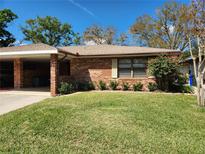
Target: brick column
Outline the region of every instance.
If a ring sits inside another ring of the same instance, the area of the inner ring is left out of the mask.
[[[23,87],[23,62],[20,58],[16,58],[15,60],[14,58],[14,87],[15,89],[19,89]]]
[[[58,87],[58,55],[56,54],[51,54],[50,59],[50,88],[51,96],[56,96],[58,93],[57,89]]]

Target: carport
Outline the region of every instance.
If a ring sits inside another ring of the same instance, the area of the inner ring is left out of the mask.
[[[58,50],[54,47],[45,44],[39,43],[41,44],[22,45],[24,46],[10,47],[0,48],[0,89],[10,89],[12,88],[16,90],[25,90],[30,88],[37,91],[43,88],[49,88],[52,96],[57,96],[57,89],[60,78],[62,77],[64,78],[69,76],[69,59],[66,55],[62,53],[58,53]],[[60,70],[63,69],[63,71]]]

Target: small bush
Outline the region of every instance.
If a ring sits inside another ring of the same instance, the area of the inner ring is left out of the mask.
[[[106,90],[107,89],[106,84],[106,83],[101,80],[100,79],[99,84],[98,86],[100,90]]]
[[[89,82],[89,90],[95,90],[95,86],[93,82]]]
[[[143,85],[141,82],[137,82],[137,83],[133,85],[133,90],[136,91],[142,91]]]
[[[86,82],[81,82],[77,83],[77,85],[76,86],[78,91],[83,91],[94,90],[95,88],[94,84],[92,82],[88,82],[84,81]]]
[[[116,90],[118,85],[118,82],[116,81],[110,81],[110,84],[109,85],[112,90]]]
[[[62,82],[61,81],[60,86],[58,90],[60,94],[64,95],[65,94],[69,94],[73,92],[74,92],[74,88],[72,84],[67,82]]]
[[[176,83],[178,84],[173,84],[172,87],[172,92],[185,93],[193,93],[193,91],[192,87],[188,85],[184,85],[180,84]]]
[[[181,92],[186,93],[193,93],[193,90],[191,86],[185,85],[187,86],[183,86],[183,89],[182,87]]]
[[[76,83],[76,89],[79,91],[87,91],[88,89],[88,83],[86,82],[80,82]]]
[[[157,90],[157,84],[155,83],[150,82],[149,81],[148,86],[149,91],[153,91]]]
[[[188,85],[185,84],[188,82],[188,78],[186,76],[179,74],[181,75],[178,75],[175,82],[174,81],[170,87],[171,91],[173,92],[188,93],[193,93],[193,91],[192,87],[191,87]]]
[[[128,83],[124,83],[124,81],[122,85],[124,91],[129,90],[129,86],[130,87]]]
[[[183,85],[187,83],[188,81],[187,77],[183,75],[179,74],[181,75],[179,75],[175,78],[177,78],[177,83],[181,85]]]

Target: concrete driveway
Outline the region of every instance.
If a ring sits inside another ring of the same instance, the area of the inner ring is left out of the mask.
[[[0,91],[0,115],[4,114],[9,112],[26,106],[29,105],[36,103],[42,100],[50,97],[50,93],[49,92],[41,91],[24,90],[17,91],[13,90],[9,91]]]

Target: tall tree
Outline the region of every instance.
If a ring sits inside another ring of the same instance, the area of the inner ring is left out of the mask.
[[[114,40],[114,37],[116,33],[115,29],[112,27],[107,27],[104,31],[105,35],[104,33],[104,38],[106,42],[106,44],[113,44]]]
[[[118,45],[122,45],[122,46],[127,44],[125,42],[127,41],[128,37],[125,33],[121,33],[117,39],[116,41]]]
[[[130,32],[135,35],[137,39],[139,39],[144,46],[156,47],[174,49],[178,49],[183,50],[187,48],[188,46],[188,38],[185,31],[184,31],[187,20],[187,16],[186,16],[189,10],[189,7],[183,4],[181,4],[174,2],[167,2],[169,3],[165,3],[163,7],[157,11],[157,15],[156,18],[154,18],[148,15],[140,16],[136,21],[131,27]]]
[[[21,27],[22,31],[25,36],[24,40],[31,41],[34,43],[43,43],[54,46],[68,46],[74,44],[79,44],[80,42],[80,38],[78,34],[73,31],[71,25],[66,23],[61,23],[56,17],[46,16],[45,18],[41,17],[37,17],[36,19],[31,19],[26,21],[26,25],[23,27]]]
[[[205,75],[205,60],[204,56],[205,52],[205,0],[194,0],[192,1],[191,10],[189,16],[189,17],[193,17],[192,20],[189,20],[190,22],[187,29],[188,29],[189,42],[189,46],[191,57],[193,61],[194,71],[194,75],[196,79],[197,87],[197,101],[199,106],[205,106],[205,99],[204,101],[205,96],[204,91],[205,93],[205,85],[204,81]],[[193,53],[193,49],[192,42],[194,41],[197,40],[198,53],[196,57]],[[197,64],[198,62],[198,66]]]
[[[6,47],[10,45],[15,42],[15,39],[13,35],[7,30],[9,23],[10,23],[17,18],[17,15],[12,12],[12,11],[8,9],[3,9],[5,10],[0,10],[0,47]]]
[[[87,41],[92,41],[98,45],[101,44],[113,44],[114,38],[114,37],[116,33],[115,29],[112,27],[110,27],[104,28],[97,25],[93,25],[89,27],[85,30],[85,31],[83,35],[84,40]]]

